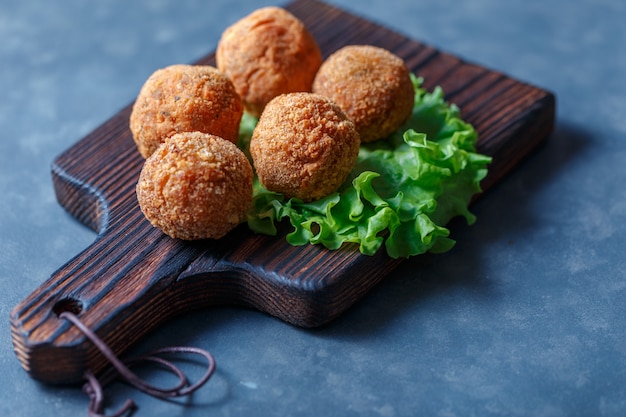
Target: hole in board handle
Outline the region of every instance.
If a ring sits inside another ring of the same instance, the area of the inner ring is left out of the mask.
[[[55,313],[58,318],[63,312],[69,312],[75,315],[79,315],[82,311],[83,307],[81,301],[74,298],[68,297],[69,298],[64,298],[56,302],[52,308],[53,312]]]

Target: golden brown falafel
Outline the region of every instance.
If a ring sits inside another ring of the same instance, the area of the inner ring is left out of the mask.
[[[243,104],[231,81],[214,67],[194,65],[172,65],[154,72],[144,84],[133,106],[130,118],[130,128],[140,153],[146,159],[164,139],[177,133],[197,131],[213,134],[233,142],[237,142],[239,126],[243,112]]]
[[[337,105],[327,98],[313,93],[291,93],[279,96],[269,102],[260,118],[250,141],[250,151],[259,180],[269,190],[284,194],[288,198],[295,197],[305,201],[311,201],[327,196],[339,188],[355,165],[359,150],[360,140],[354,124]]]
[[[139,205],[148,220],[155,226],[171,237],[189,240],[211,238],[220,238],[244,220],[252,199],[252,187],[253,173],[251,165],[244,153],[231,142],[213,135],[197,132],[187,132],[168,137],[144,163],[136,189]]]
[[[368,45],[350,45],[337,50],[324,61],[317,74],[311,91],[328,97],[337,103],[354,122],[363,143],[370,142],[387,137],[410,118],[414,102],[414,91],[409,71],[401,58],[385,49]]]
[[[284,9],[277,7],[266,7],[257,10],[233,24],[224,31],[217,47],[216,54],[217,67],[232,80],[244,103],[246,111],[258,118],[267,103],[273,98],[283,93],[298,92],[310,92],[313,80],[318,69],[322,62],[322,56],[317,43],[300,20]]]

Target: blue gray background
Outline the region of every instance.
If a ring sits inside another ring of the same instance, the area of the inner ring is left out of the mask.
[[[166,402],[152,399],[119,383],[107,391],[113,408],[131,396],[140,406],[137,416],[442,416],[555,416],[626,416],[626,76],[626,2],[619,0],[586,0],[362,1],[332,0],[335,4],[428,44],[554,92],[558,102],[556,130],[549,141],[472,207],[479,220],[473,227],[456,226],[457,248],[444,255],[409,261],[339,319],[322,329],[302,330],[255,311],[226,308],[203,311],[172,321],[137,346],[137,352],[175,343],[202,346],[212,351],[219,364],[214,378],[189,401]],[[94,241],[95,234],[68,216],[55,200],[49,170],[52,159],[132,101],[148,75],[157,68],[174,63],[191,63],[214,49],[223,28],[259,6],[282,2],[230,0],[105,0],[0,0],[0,322],[0,416],[84,416],[87,400],[78,387],[50,387],[31,380],[21,368],[12,350],[8,317],[11,308],[39,286],[55,270]],[[149,376],[166,383],[172,380],[156,374]]]

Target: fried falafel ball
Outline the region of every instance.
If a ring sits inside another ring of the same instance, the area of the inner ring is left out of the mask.
[[[312,91],[330,98],[338,104],[354,122],[363,143],[372,142],[389,136],[410,118],[414,102],[414,91],[409,71],[401,58],[385,49],[368,45],[349,45],[338,50],[329,56],[320,67],[313,84]]]
[[[168,137],[144,163],[136,189],[139,206],[148,220],[170,237],[188,240],[211,238],[216,239],[223,236],[245,219],[252,200],[252,188],[253,172],[250,162],[241,150],[231,142],[216,136],[199,132],[187,132]]]
[[[269,102],[260,118],[250,141],[250,151],[259,180],[269,190],[281,193],[288,198],[295,197],[307,202],[322,198],[337,190],[354,167],[359,152],[360,140],[354,124],[337,105],[327,98],[313,93],[292,93],[279,96]]]
[[[233,142],[238,141],[238,131],[243,112],[243,104],[230,79],[213,67],[196,65],[172,65],[154,72],[143,85],[133,106],[130,118],[130,128],[139,151],[144,158],[148,157],[164,139],[177,133],[197,131],[213,134]]]
[[[231,79],[244,102],[246,111],[258,118],[265,106],[271,99],[281,94],[293,92],[310,92],[314,77],[322,62],[322,57],[318,44],[300,20],[284,9],[277,7],[267,7],[258,9],[227,28],[223,33],[216,50],[217,68]]]

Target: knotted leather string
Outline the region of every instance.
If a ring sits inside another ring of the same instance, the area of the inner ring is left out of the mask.
[[[107,344],[103,341],[74,314],[68,311],[64,311],[58,316],[69,321],[79,329],[101,352],[113,366],[101,375],[100,380],[89,370],[84,373],[87,381],[83,387],[83,391],[90,397],[88,412],[89,417],[119,417],[136,408],[135,404],[132,400],[128,399],[117,412],[108,416],[103,415],[103,387],[115,379],[119,377],[139,390],[154,397],[164,399],[183,396],[191,394],[207,382],[215,370],[215,361],[210,352],[200,348],[179,346],[161,348],[143,356],[122,361],[117,357]],[[177,354],[186,354],[196,354],[205,357],[208,363],[206,372],[194,384],[190,384],[182,370],[169,360],[165,359],[160,355]],[[178,379],[178,384],[169,388],[161,388],[151,384],[142,379],[129,369],[131,367],[141,363],[151,363],[156,364],[175,375]]]

